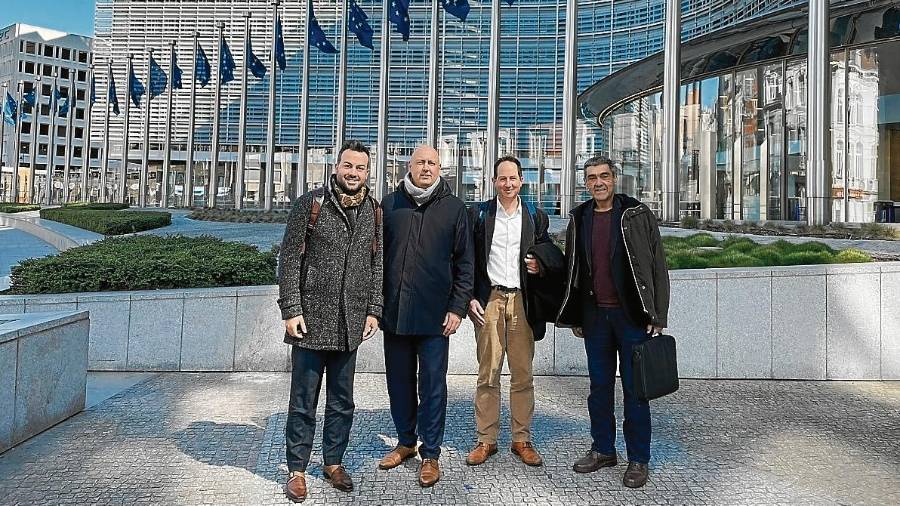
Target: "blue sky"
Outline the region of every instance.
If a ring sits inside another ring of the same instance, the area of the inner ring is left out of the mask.
[[[0,0],[0,28],[19,22],[82,35],[93,35],[94,0]]]

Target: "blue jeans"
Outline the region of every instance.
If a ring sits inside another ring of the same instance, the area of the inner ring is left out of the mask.
[[[630,321],[622,308],[605,308],[591,305],[585,312],[584,325],[584,342],[590,379],[590,393],[588,399],[588,406],[591,424],[592,450],[605,455],[615,455],[616,424],[614,408],[616,362],[617,352],[624,396],[624,415],[623,432],[629,461],[647,464],[650,460],[651,422],[649,402],[638,400],[634,391],[632,356],[633,347],[649,338],[646,329],[638,327]]]
[[[305,471],[309,463],[316,423],[316,413],[323,375],[327,375],[322,449],[324,466],[340,464],[349,442],[355,407],[353,396],[353,389],[357,352],[313,350],[292,346],[292,372],[289,407],[286,425],[286,443],[287,463],[290,471]]]
[[[413,448],[420,436],[422,441],[419,451],[422,458],[438,459],[440,455],[445,426],[447,399],[447,376],[449,353],[449,338],[442,335],[430,336],[397,335],[384,332],[384,349],[387,385],[391,414],[397,431],[399,444]]]

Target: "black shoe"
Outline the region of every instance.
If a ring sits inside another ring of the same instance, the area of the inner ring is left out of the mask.
[[[627,469],[624,474],[623,481],[624,486],[631,488],[639,488],[644,486],[648,480],[649,474],[648,466],[649,465],[635,462],[629,462]]]
[[[574,463],[573,468],[574,471],[580,473],[587,473],[596,471],[601,468],[606,467],[611,467],[617,465],[617,454],[605,455],[592,450],[583,457],[579,459]]]

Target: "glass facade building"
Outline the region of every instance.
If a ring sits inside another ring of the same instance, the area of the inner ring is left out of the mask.
[[[805,10],[790,9],[713,33],[709,37],[689,42],[683,47],[678,171],[680,214],[705,219],[761,221],[807,221],[807,180],[813,176],[807,158],[807,39]],[[900,67],[900,1],[834,3],[831,12],[831,80],[823,85],[830,87],[830,165],[830,219],[837,222],[870,222],[886,218],[878,212],[900,200]],[[608,140],[611,157],[622,161],[624,190],[657,208],[660,204],[662,107],[658,80],[648,76],[643,87],[628,85],[626,80],[655,74],[662,62],[655,56],[630,66],[628,72],[597,83],[581,97],[583,108],[596,119]]]
[[[467,202],[482,199],[482,172],[493,165],[485,156],[487,121],[491,4],[485,1],[469,0],[471,10],[465,23],[442,12],[438,28],[430,25],[432,1],[411,1],[412,34],[406,43],[394,32],[391,43],[387,163],[388,189],[403,176],[408,155],[425,139],[428,108],[429,35],[432,29],[440,29],[438,144],[445,176]],[[553,213],[559,212],[562,153],[563,81],[566,1],[562,0],[517,0],[511,6],[503,1],[500,50],[499,155],[512,154],[522,159],[526,176],[522,195]],[[157,61],[168,71],[168,43],[175,40],[179,67],[183,69],[186,88],[193,78],[192,45],[195,31],[215,68],[218,21],[225,22],[224,35],[241,72],[244,58],[244,13],[250,11],[253,49],[268,66],[273,10],[268,0],[203,1],[199,0],[97,0],[96,5],[94,56],[99,91],[106,88],[105,65],[111,61],[120,101],[124,102],[127,56],[133,53],[135,73],[143,80],[148,70],[147,49],[154,49]],[[276,96],[275,207],[288,207],[293,196],[320,184],[330,169],[335,144],[339,57],[311,50],[309,143],[306,188],[292,188],[293,173],[298,168],[302,50],[306,2],[288,1],[281,4],[288,66],[279,76]],[[214,85],[198,89],[193,182],[184,182],[190,94],[187,88],[174,93],[173,149],[167,196],[160,195],[167,95],[159,96],[150,104],[149,176],[145,188],[139,185],[145,108],[131,108],[126,200],[136,203],[142,190],[149,205],[204,205],[209,173]],[[663,50],[665,0],[579,0],[577,81],[579,92],[631,64]],[[217,206],[228,207],[241,197],[244,207],[262,207],[259,177],[265,166],[268,96],[268,81],[249,77],[247,156],[244,174],[237,174],[238,119],[240,112],[240,79],[223,87]],[[359,45],[351,33],[348,48],[339,47],[339,1],[314,1],[316,16],[331,41],[348,55],[346,134],[375,147],[377,131],[382,0],[359,0],[374,31],[375,52]],[[795,0],[683,0],[683,40],[692,39],[799,2]],[[106,178],[109,195],[118,193],[122,183],[116,179],[123,150],[123,117],[112,115],[109,128],[111,168]],[[592,120],[581,120],[577,129],[579,161],[610,148],[606,135]],[[93,146],[103,147],[104,103],[102,94],[93,111]],[[100,156],[91,161],[89,198],[99,195]],[[237,198],[233,193],[237,177],[245,180],[245,193]]]

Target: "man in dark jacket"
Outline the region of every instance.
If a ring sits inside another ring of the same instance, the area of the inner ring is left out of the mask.
[[[571,212],[567,231],[566,254],[568,266],[568,284],[564,301],[557,320],[559,326],[573,327],[576,335],[583,336],[591,385],[588,401],[593,443],[591,450],[573,465],[575,472],[592,472],[602,467],[616,466],[614,398],[617,351],[624,395],[624,434],[629,463],[623,478],[623,485],[634,488],[643,486],[647,482],[650,456],[651,426],[649,403],[638,399],[634,392],[632,353],[634,346],[657,334],[665,327],[669,302],[669,283],[667,266],[656,218],[647,206],[626,195],[614,193],[618,168],[610,159],[598,156],[588,160],[584,165],[586,187],[593,197]]]
[[[475,415],[478,441],[465,460],[470,465],[480,465],[496,452],[500,425],[500,376],[506,354],[510,372],[510,405],[512,438],[511,451],[527,465],[542,466],[542,458],[532,444],[531,425],[534,409],[533,359],[536,339],[543,338],[546,321],[530,322],[528,318],[526,292],[530,287],[530,280],[539,274],[539,264],[531,250],[534,245],[551,242],[547,232],[549,221],[543,210],[531,208],[519,198],[522,181],[522,168],[518,159],[509,156],[498,159],[494,166],[494,184],[497,197],[481,203],[470,210],[475,246],[475,292],[469,306],[469,315],[475,324],[477,348],[476,353],[479,369],[475,400]]]
[[[420,436],[422,443],[418,450],[422,457],[418,482],[423,487],[433,486],[441,477],[438,462],[444,431],[447,400],[446,376],[448,367],[449,337],[456,331],[472,297],[473,279],[473,256],[467,215],[464,203],[452,194],[450,187],[440,176],[439,154],[433,147],[421,146],[414,151],[409,163],[409,172],[397,190],[384,198],[385,267],[383,328],[386,377],[392,417],[398,433],[399,444],[380,461],[379,467],[386,470],[395,467],[416,454],[416,443]]]
[[[279,303],[286,330],[285,342],[292,345],[292,379],[286,431],[287,464],[290,474],[286,488],[288,498],[298,503],[306,498],[307,490],[304,473],[309,462],[315,429],[316,410],[323,374],[327,371],[326,402],[322,449],[324,462],[323,473],[336,489],[351,491],[354,483],[340,462],[348,444],[354,413],[353,384],[358,346],[375,333],[382,313],[382,251],[380,209],[368,192],[369,150],[358,141],[347,141],[340,150],[335,172],[326,186],[305,194],[297,200],[290,214],[280,252]]]

